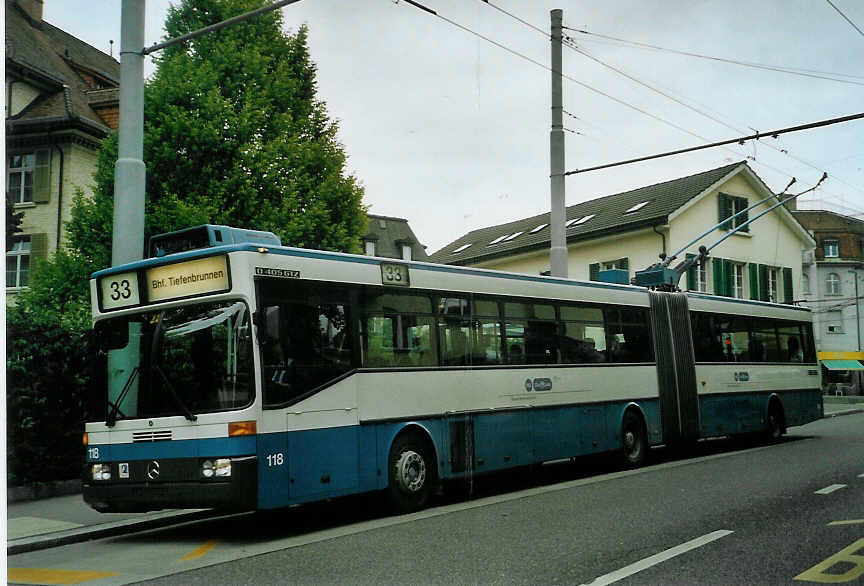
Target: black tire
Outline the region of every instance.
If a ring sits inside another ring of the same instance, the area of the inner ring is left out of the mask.
[[[435,462],[426,443],[415,434],[399,436],[394,442],[391,448],[388,463],[388,479],[387,498],[391,510],[399,514],[416,511],[424,507],[433,491],[436,481],[436,469]]]
[[[785,431],[784,421],[781,409],[776,402],[772,402],[769,406],[766,418],[766,427],[764,432],[764,436],[767,441],[772,443],[780,441]]]
[[[625,413],[622,423],[621,436],[622,447],[621,453],[624,464],[628,467],[635,468],[644,464],[647,458],[648,450],[648,442],[644,424],[641,417],[631,410]]]

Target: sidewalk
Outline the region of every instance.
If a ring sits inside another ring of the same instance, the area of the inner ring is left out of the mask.
[[[153,511],[145,513],[100,513],[92,509],[84,502],[81,494],[77,494],[23,502],[7,503],[7,555],[11,555],[73,543],[175,524],[212,516],[214,511],[206,509]]]
[[[823,395],[824,413],[824,417],[832,417],[856,413],[864,411],[864,396],[835,396]]]

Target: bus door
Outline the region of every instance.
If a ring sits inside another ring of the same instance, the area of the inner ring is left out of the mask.
[[[686,294],[650,291],[651,323],[657,363],[657,371],[660,401],[661,426],[664,443],[699,438],[699,411],[690,318]]]

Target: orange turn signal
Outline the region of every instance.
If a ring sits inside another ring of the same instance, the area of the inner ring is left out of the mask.
[[[234,422],[230,422],[228,428],[228,433],[229,437],[249,435],[255,435],[257,432],[256,421],[252,421]]]
[[[84,434],[83,432],[82,442],[84,446],[87,446],[89,441],[88,434],[86,431]]]

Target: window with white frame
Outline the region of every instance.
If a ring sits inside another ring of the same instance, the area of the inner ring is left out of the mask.
[[[829,273],[826,278],[826,295],[841,295],[840,277],[837,273]]]
[[[30,264],[30,256],[31,244],[29,236],[25,236],[16,239],[11,250],[6,253],[6,284],[7,288],[19,288],[28,286],[28,279]]]
[[[778,269],[774,267],[768,267],[766,272],[768,289],[768,300],[771,302],[778,303]]]
[[[403,244],[402,247],[402,259],[407,260],[412,260],[412,249],[410,244]]]
[[[822,244],[824,256],[826,258],[834,258],[839,257],[839,241],[836,239],[823,239]]]
[[[732,287],[730,292],[733,297],[738,298],[744,298],[744,265],[740,263],[732,263],[731,282]]]
[[[33,188],[35,164],[36,160],[35,153],[28,153],[24,154],[13,154],[8,157],[7,178],[7,190],[13,203],[29,203],[33,201]]]
[[[375,248],[375,241],[369,240],[365,240],[364,245],[365,255],[371,256],[375,256],[376,251]]]

